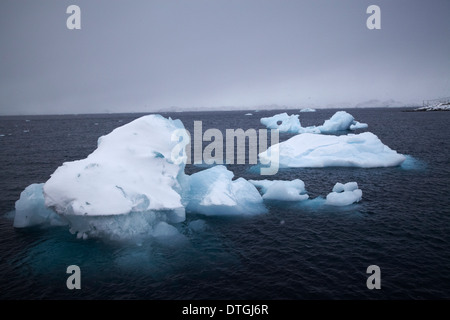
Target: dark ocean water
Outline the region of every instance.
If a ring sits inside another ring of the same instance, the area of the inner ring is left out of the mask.
[[[450,297],[450,112],[406,112],[402,109],[348,109],[358,121],[368,123],[368,130],[376,134],[389,147],[411,157],[405,167],[368,169],[350,168],[284,169],[268,179],[302,179],[311,198],[327,195],[336,182],[357,181],[364,194],[361,203],[342,208],[297,204],[283,205],[267,202],[268,213],[250,217],[206,217],[190,214],[178,226],[186,240],[169,243],[149,239],[138,245],[132,242],[113,242],[100,239],[79,240],[65,227],[40,227],[13,229],[11,212],[23,189],[33,183],[45,182],[62,162],[84,158],[95,149],[98,137],[140,116],[135,114],[0,117],[0,299],[441,299]],[[188,130],[192,130],[194,120],[203,120],[203,128],[234,129],[262,128],[258,119],[280,111],[253,112],[253,116],[244,116],[245,111],[162,114],[182,120]],[[66,267],[74,264],[81,268],[82,290],[67,290],[66,285]],[[301,113],[302,126],[319,125],[337,110],[319,110],[314,113]],[[368,265],[378,265],[381,270],[381,290],[369,290],[366,286]],[[248,165],[229,165],[235,176],[250,179],[261,179]],[[200,232],[193,232],[186,226],[194,219],[205,219],[207,228]],[[185,170],[189,174],[202,169],[189,164]],[[292,135],[282,134],[282,141]]]

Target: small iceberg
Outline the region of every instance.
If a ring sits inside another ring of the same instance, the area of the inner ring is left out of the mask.
[[[243,178],[233,180],[234,174],[221,164],[188,176],[188,191],[184,194],[183,199],[186,204],[187,211],[210,216],[213,215],[249,215],[262,213],[266,212],[261,195],[253,184]]]
[[[260,119],[260,122],[269,129],[277,129],[283,133],[298,133],[302,128],[299,119],[299,115],[289,115],[286,113],[281,113],[275,115],[271,117],[264,117]]]
[[[310,108],[304,108],[299,111],[301,112],[316,112],[316,109]]]
[[[283,113],[277,114],[271,117],[260,118],[260,123],[270,129],[277,129],[283,133],[329,133],[367,128],[367,124],[356,121],[353,116],[345,111],[338,111],[329,119],[324,121],[322,125],[318,126],[302,127],[299,119],[299,115],[294,114],[290,115]]]
[[[305,189],[305,185],[303,181],[299,179],[289,181],[277,180],[249,180],[249,182],[256,186],[256,187],[260,189],[263,195],[262,198],[265,200],[295,201],[300,201],[307,200],[309,197]]]
[[[346,206],[358,202],[362,199],[362,190],[358,189],[358,184],[355,182],[349,182],[345,184],[340,183],[336,183],[333,188],[332,192],[327,195],[325,204],[333,206]]]
[[[356,121],[352,115],[344,111],[338,111],[329,119],[324,121],[323,125],[316,127],[321,133],[331,133],[340,131],[353,130],[367,128],[368,126],[367,124]]]

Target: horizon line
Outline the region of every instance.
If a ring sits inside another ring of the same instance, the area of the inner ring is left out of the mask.
[[[420,107],[420,104],[407,104],[403,105],[383,106],[371,106],[363,107],[359,106],[345,107],[293,107],[279,106],[278,108],[275,106],[263,106],[250,108],[250,107],[236,107],[226,107],[230,109],[220,109],[223,107],[207,108],[202,110],[185,108],[180,108],[180,110],[169,110],[174,107],[170,107],[165,110],[160,109],[152,111],[130,111],[128,112],[120,111],[108,112],[110,111],[96,112],[70,113],[31,113],[27,114],[23,113],[13,114],[0,114],[0,117],[10,117],[41,116],[72,116],[95,115],[129,114],[146,114],[169,113],[198,112],[218,112],[216,111],[225,112],[248,111],[259,112],[259,111],[292,110],[300,110],[309,108],[319,110],[342,109],[378,109],[409,108]]]

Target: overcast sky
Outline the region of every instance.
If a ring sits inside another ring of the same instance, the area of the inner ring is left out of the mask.
[[[450,0],[417,1],[379,0],[207,0],[116,1],[92,0],[86,1],[0,0],[0,114],[78,113],[151,111],[167,109],[172,106],[203,109],[228,106],[251,107],[274,104],[297,107],[337,105],[348,106],[371,99],[385,100],[392,99],[407,103],[450,95]],[[81,30],[68,30],[66,9],[71,3],[81,7]],[[381,30],[368,30],[366,8],[373,3],[381,8]]]

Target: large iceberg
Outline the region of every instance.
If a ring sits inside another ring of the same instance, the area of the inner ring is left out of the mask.
[[[91,237],[106,237],[117,239],[146,236],[161,237],[180,235],[175,224],[185,221],[185,211],[207,215],[246,215],[266,212],[262,198],[255,186],[243,178],[233,180],[234,174],[223,166],[218,166],[190,175],[184,173],[184,161],[180,161],[180,154],[174,154],[174,150],[180,151],[182,158],[186,156],[184,147],[189,143],[189,138],[181,141],[175,138],[184,127],[180,120],[167,119],[158,115],[148,115],[135,120],[98,139],[98,148],[84,159],[65,163],[56,170],[45,184],[33,184],[25,189],[16,203],[14,226],[19,228],[42,224],[53,225],[69,224],[71,232],[84,239]]]
[[[345,184],[340,183],[336,183],[333,188],[332,192],[327,195],[325,204],[335,206],[346,206],[360,201],[362,197],[362,191],[358,188],[358,184],[355,182],[349,182]]]
[[[323,124],[319,126],[302,127],[299,119],[299,115],[289,115],[286,113],[277,114],[271,117],[261,118],[260,122],[268,128],[271,129],[277,129],[281,132],[288,133],[330,133],[342,131],[362,129],[368,127],[367,124],[356,121],[353,116],[345,111],[338,111],[329,119],[325,120]]]
[[[184,163],[176,164],[171,160],[171,153],[178,142],[172,140],[172,133],[178,129],[184,129],[183,123],[179,120],[166,119],[158,115],[148,115],[135,120],[128,124],[117,128],[107,135],[100,137],[98,141],[98,148],[85,159],[65,163],[55,171],[44,185],[45,205],[64,215],[85,215],[90,216],[126,214],[132,212],[144,212],[150,210],[175,210],[179,215],[184,216],[184,208],[181,202],[180,187],[177,177],[184,172]]]
[[[337,136],[324,135],[307,133],[296,135],[285,141],[278,144],[279,152],[279,167],[329,167],[333,166],[346,167],[360,167],[365,168],[399,166],[406,159],[404,155],[399,154],[382,143],[377,136],[369,132],[358,134],[352,134]],[[265,151],[259,154],[260,161],[268,161],[272,146]]]
[[[248,215],[266,212],[261,196],[253,184],[242,178],[232,180],[234,176],[233,172],[227,170],[225,166],[220,165],[195,173],[188,177],[188,186],[185,190],[185,194],[183,198],[188,212],[194,212],[206,215]]]
[[[305,189],[305,185],[303,181],[299,179],[289,181],[277,180],[249,180],[249,182],[253,184],[260,189],[263,194],[262,198],[265,200],[296,201],[302,201],[308,199],[309,197]]]

